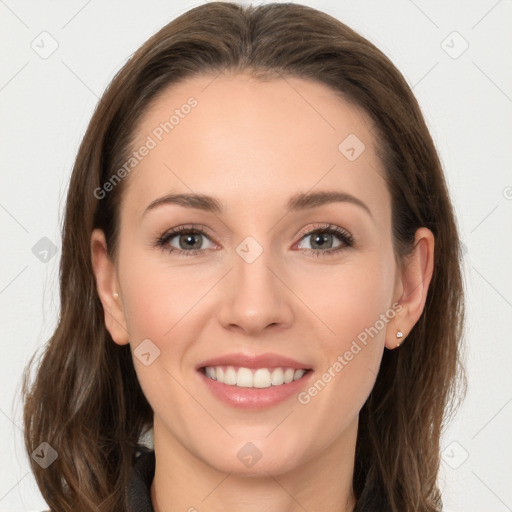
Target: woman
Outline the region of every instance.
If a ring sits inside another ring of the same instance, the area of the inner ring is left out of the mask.
[[[442,168],[416,100],[401,74],[378,49],[339,21],[317,10],[297,4],[269,4],[256,7],[213,2],[192,9],[167,25],[143,45],[116,76],[101,99],[80,148],[70,182],[63,230],[61,272],[61,316],[32,384],[25,380],[25,439],[27,451],[48,458],[45,469],[32,457],[33,472],[52,511],[182,510],[312,510],[421,512],[442,510],[437,482],[441,428],[464,382],[459,356],[463,311],[459,238]],[[146,434],[153,436],[154,450],[141,447]]]

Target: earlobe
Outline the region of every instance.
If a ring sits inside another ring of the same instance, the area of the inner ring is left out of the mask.
[[[405,339],[404,333],[399,329],[400,330],[397,330],[395,334],[395,338],[397,339],[396,347],[397,349],[400,345]]]
[[[407,258],[400,271],[399,285],[400,296],[397,300],[401,307],[400,311],[390,323],[389,328],[386,333],[386,348],[391,349],[398,348],[404,341],[419,319],[423,312],[434,268],[434,235],[429,229],[422,227],[416,231],[414,247],[411,253]]]
[[[91,238],[91,257],[92,265],[95,276],[97,292],[103,307],[105,325],[115,343],[122,345],[129,343],[129,338],[121,299],[119,296],[119,283],[117,278],[116,269],[108,254],[106,241],[103,231],[99,229],[95,229],[92,233]]]

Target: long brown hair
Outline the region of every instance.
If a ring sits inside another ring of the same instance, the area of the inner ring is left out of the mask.
[[[60,271],[60,317],[56,330],[45,346],[33,383],[28,381],[34,355],[25,370],[23,386],[26,449],[30,453],[45,440],[58,452],[58,458],[45,470],[29,458],[40,491],[53,511],[117,511],[126,509],[124,493],[137,444],[152,425],[153,413],[137,381],[129,345],[115,345],[106,329],[91,264],[90,236],[94,227],[104,230],[110,255],[116,261],[120,203],[128,176],[100,200],[95,193],[126,162],[139,122],[151,102],[169,86],[194,75],[230,70],[251,72],[256,78],[288,76],[317,80],[364,110],[375,121],[379,155],[383,162],[392,199],[394,248],[399,262],[412,248],[416,228],[429,227],[435,237],[434,271],[423,313],[400,350],[385,351],[375,386],[360,413],[353,486],[359,512],[432,512],[441,510],[441,496],[436,482],[440,463],[440,437],[449,415],[459,404],[467,386],[460,358],[463,329],[463,289],[460,266],[461,251],[457,228],[439,158],[414,95],[399,71],[373,44],[331,16],[309,7],[292,3],[243,6],[233,3],[213,2],[188,10],[149,39],[116,75],[99,102],[80,147],[70,180],[63,226]]]

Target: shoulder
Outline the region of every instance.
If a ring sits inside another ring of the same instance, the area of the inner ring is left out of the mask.
[[[154,450],[148,448],[144,446],[138,446],[134,453],[132,464],[132,469],[128,486],[126,489],[127,498],[131,508],[129,510],[140,512],[153,512],[153,509],[150,496],[150,490],[154,475],[155,469],[155,457]],[[53,512],[48,509],[40,512]]]

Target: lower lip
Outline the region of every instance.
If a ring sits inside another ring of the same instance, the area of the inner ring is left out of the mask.
[[[210,391],[219,399],[223,402],[233,407],[248,409],[261,409],[270,407],[282,402],[299,393],[307,384],[311,378],[312,371],[308,370],[301,379],[277,386],[271,386],[267,388],[247,388],[230,385],[225,384],[209,378],[200,369],[198,372],[201,378]]]

